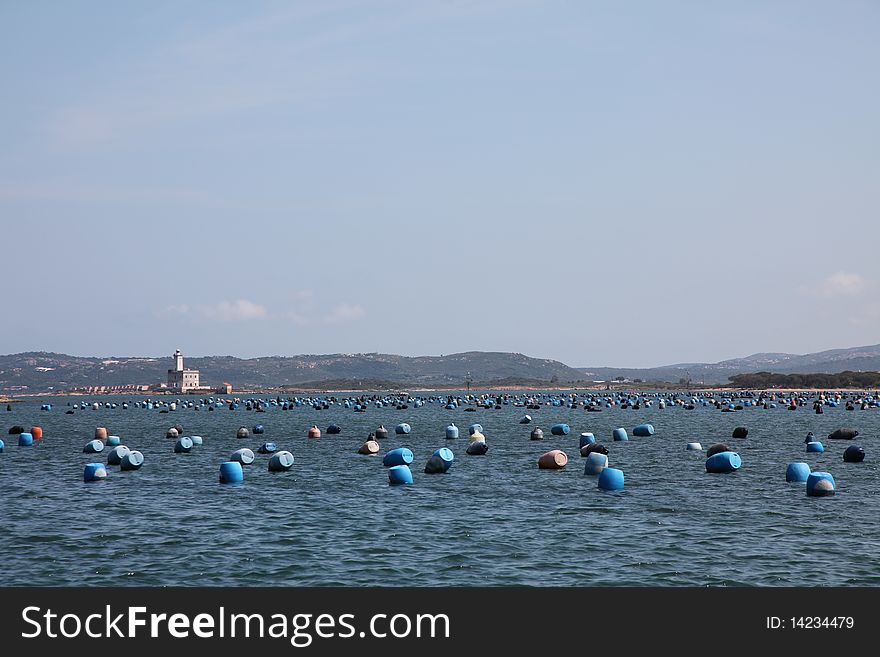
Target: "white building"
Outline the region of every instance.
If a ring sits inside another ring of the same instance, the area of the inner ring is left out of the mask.
[[[168,370],[167,382],[167,386],[172,392],[185,393],[191,390],[200,388],[200,370],[184,369],[184,356],[178,348],[173,355],[174,361],[174,368]]]

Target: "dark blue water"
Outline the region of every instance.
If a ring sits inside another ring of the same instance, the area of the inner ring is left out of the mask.
[[[384,408],[358,413],[337,406],[321,411],[306,407],[257,413],[237,409],[160,411],[120,407],[124,398],[116,396],[117,409],[64,411],[82,398],[53,398],[53,411],[40,411],[40,400],[12,404],[12,412],[1,412],[6,450],[0,456],[0,585],[418,585],[824,586],[880,584],[880,500],[878,480],[880,410],[847,411],[841,406],[816,416],[809,407],[796,410],[751,408],[731,414],[700,406],[691,411],[680,407],[603,410],[600,414],[562,407],[447,410],[437,403],[404,410]],[[82,483],[83,465],[107,457],[81,453],[97,426],[104,426],[147,459],[141,471],[123,472],[112,466],[106,482]],[[269,439],[296,456],[291,472],[270,473],[263,455],[245,469],[245,482],[234,486],[218,484],[218,467],[239,446],[255,449]],[[391,487],[380,458],[357,455],[358,445],[382,422],[391,432],[381,451],[405,445],[415,453],[413,486]],[[590,431],[610,449],[610,465],[625,470],[626,490],[613,493],[599,491],[595,477],[584,476],[577,443],[580,431]],[[786,464],[800,460],[834,475],[838,490],[833,498],[807,498],[804,484],[785,483]],[[742,456],[743,468],[732,474],[706,474],[703,454],[684,451],[689,441],[726,442]],[[828,433],[844,425],[857,428],[868,455],[864,464],[844,464],[841,453],[851,442],[825,440]],[[176,423],[205,441],[190,454],[174,454],[165,430]],[[433,450],[444,445],[455,451],[455,462],[447,475],[425,475],[422,468]],[[44,440],[33,448],[20,448],[6,430],[15,424],[44,427]],[[486,456],[466,456],[468,425],[481,422],[490,448]],[[567,452],[570,464],[560,472],[537,469],[538,455],[556,447]],[[612,443],[612,429],[652,422],[656,436]],[[314,422],[324,431],[331,422],[343,427],[343,434],[309,441],[305,434]],[[805,453],[804,437],[811,430],[826,444],[824,454]],[[238,441],[237,428],[263,423],[267,433]],[[572,426],[569,436],[551,436],[550,426],[561,421]],[[463,437],[447,441],[443,430],[453,420]],[[392,430],[398,422],[409,422],[413,433],[400,437]],[[528,440],[534,425],[545,429],[544,442]],[[734,426],[749,427],[747,439],[731,439]],[[517,424],[526,411],[535,419],[532,425]]]

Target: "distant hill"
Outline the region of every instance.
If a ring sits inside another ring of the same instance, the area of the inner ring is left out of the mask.
[[[782,353],[758,353],[743,358],[731,359],[714,363],[683,363],[651,368],[620,368],[606,367],[578,368],[584,377],[591,380],[609,380],[622,376],[631,380],[637,378],[647,381],[678,382],[689,378],[694,383],[716,384],[729,382],[730,377],[738,374],[771,371],[775,373],[836,373],[844,371],[880,371],[880,344],[844,349],[837,349],[802,355]]]
[[[186,358],[186,367],[200,370],[203,385],[217,385],[227,381],[237,388],[292,386],[321,381],[349,381],[362,386],[366,380],[379,380],[407,386],[450,385],[465,386],[468,376],[476,383],[494,380],[535,380],[551,383],[567,384],[583,378],[581,372],[555,360],[531,358],[521,354],[498,352],[467,352],[440,356],[410,357],[377,353],[357,354],[305,355],[289,357],[274,356],[249,359],[221,356]],[[111,357],[103,358],[81,357],[45,352],[29,352],[0,356],[0,391],[12,393],[58,391],[87,386],[147,385],[165,382],[168,368],[172,366],[172,357],[153,358]]]

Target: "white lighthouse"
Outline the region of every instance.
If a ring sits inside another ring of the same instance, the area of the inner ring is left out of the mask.
[[[200,374],[199,370],[185,369],[184,364],[184,357],[180,349],[177,349],[173,355],[174,363],[174,368],[168,370],[168,375],[167,386],[172,392],[185,393],[191,390],[200,388]]]

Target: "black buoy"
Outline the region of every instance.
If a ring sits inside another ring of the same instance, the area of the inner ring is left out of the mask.
[[[707,459],[717,453],[732,451],[729,447],[722,443],[718,443],[713,445],[709,447],[706,453]]]
[[[855,445],[851,445],[844,451],[843,458],[844,462],[857,463],[862,462],[865,457],[865,451],[861,446]]]
[[[735,438],[746,438],[748,434],[748,429],[745,427],[737,427],[733,430],[732,437]]]

